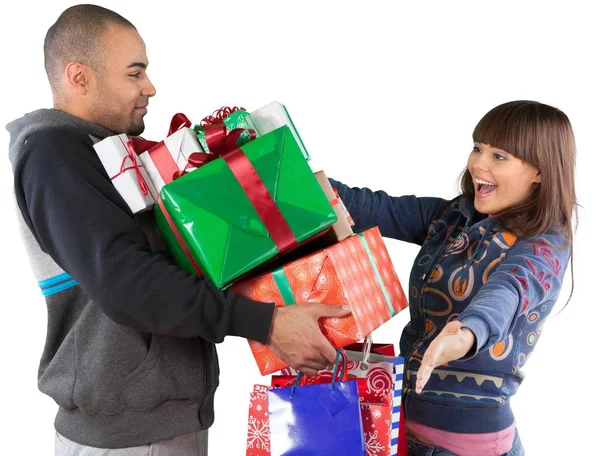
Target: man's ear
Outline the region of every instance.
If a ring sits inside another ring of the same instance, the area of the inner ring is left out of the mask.
[[[70,62],[66,67],[64,73],[65,79],[65,87],[69,92],[78,94],[79,95],[85,95],[89,89],[90,83],[90,69],[89,67],[78,62]]]

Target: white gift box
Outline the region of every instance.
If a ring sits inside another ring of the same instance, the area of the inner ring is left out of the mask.
[[[285,125],[289,127],[295,140],[300,147],[304,156],[305,156],[308,161],[310,157],[301,139],[285,106],[278,102],[274,101],[251,113],[252,119],[258,129],[258,134],[263,135]]]
[[[157,146],[140,154],[139,157],[145,169],[157,192],[160,192],[163,186],[174,180],[174,172],[179,171],[191,171],[197,168],[190,165],[188,161],[191,155],[202,151],[194,130],[189,128],[181,128],[169,136],[161,143]],[[168,166],[164,166],[159,163],[163,160],[167,161]],[[156,153],[161,155],[160,161],[154,158]]]
[[[129,151],[127,146],[128,137],[125,133],[108,137],[94,145],[96,152],[113,184],[130,208],[134,214],[152,208],[156,201],[158,194],[140,160],[133,151]]]

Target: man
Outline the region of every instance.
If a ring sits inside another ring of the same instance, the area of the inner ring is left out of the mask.
[[[92,144],[112,134],[142,134],[149,100],[156,92],[146,73],[148,63],[144,43],[132,23],[110,10],[91,5],[80,5],[67,9],[49,30],[44,43],[45,65],[53,94],[54,108],[36,111],[6,126],[11,133],[10,156],[14,172],[16,200],[22,215],[26,243],[32,265],[48,304],[48,334],[39,369],[39,389],[56,401],[60,407],[55,421],[57,454],[198,455],[207,454],[207,430],[213,422],[213,398],[218,382],[218,364],[214,345],[230,334],[267,343],[281,359],[309,374],[334,362],[335,352],[317,326],[319,317],[342,317],[348,312],[340,307],[315,304],[274,309],[274,304],[254,302],[232,292],[220,291],[207,281],[185,273],[156,253],[165,249],[150,212],[134,217],[104,171]],[[129,449],[116,453],[100,449]]]

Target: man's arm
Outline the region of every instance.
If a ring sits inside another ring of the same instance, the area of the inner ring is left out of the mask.
[[[28,141],[15,173],[15,189],[20,209],[42,248],[66,271],[76,279],[78,283],[102,310],[116,322],[144,331],[180,337],[198,336],[212,342],[221,342],[226,335],[234,335],[267,343],[275,305],[252,301],[233,292],[219,290],[208,281],[192,276],[173,265],[160,255],[152,255],[146,236],[132,216],[123,200],[105,174],[90,143],[85,136],[58,130],[50,130],[34,134]]]

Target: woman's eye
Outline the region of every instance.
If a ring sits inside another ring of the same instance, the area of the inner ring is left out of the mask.
[[[481,152],[481,151],[480,147],[476,146],[473,146],[472,152]]]
[[[505,160],[505,157],[503,155],[495,153],[494,156],[495,159],[500,160]]]

